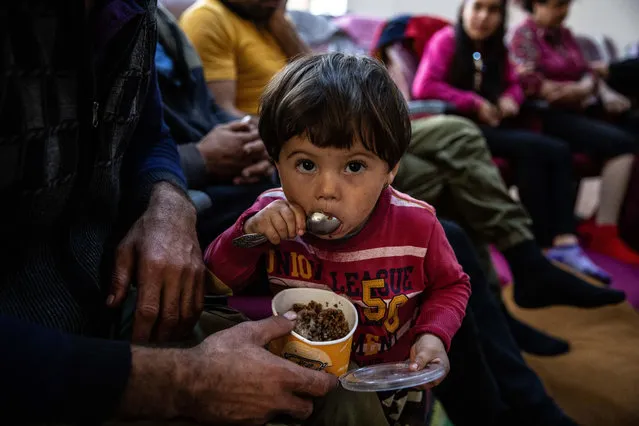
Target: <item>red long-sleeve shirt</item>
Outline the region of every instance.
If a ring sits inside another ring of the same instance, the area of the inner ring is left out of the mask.
[[[439,337],[448,349],[452,338],[460,326],[470,294],[469,278],[459,265],[431,206],[388,187],[382,194],[377,206],[363,229],[351,238],[339,241],[325,240],[310,235],[283,242],[278,246],[267,244],[251,249],[236,248],[232,244],[233,239],[243,234],[243,227],[246,220],[275,200],[284,198],[284,193],[278,189],[265,192],[238,220],[235,225],[220,236],[208,247],[205,255],[206,263],[218,280],[231,288],[239,288],[250,282],[260,265],[266,268],[271,284],[294,287],[310,287],[328,289],[347,296],[354,302],[359,314],[359,326],[354,335],[352,359],[361,365],[404,360],[408,358],[414,336],[428,332]]]

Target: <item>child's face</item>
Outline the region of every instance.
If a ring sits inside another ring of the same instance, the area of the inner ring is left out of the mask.
[[[284,192],[288,200],[301,206],[307,214],[320,211],[338,218],[343,223],[333,234],[321,238],[330,239],[341,238],[358,229],[366,220],[374,208],[385,185],[391,184],[397,171],[398,165],[390,172],[387,163],[365,148],[361,142],[354,143],[351,149],[325,148],[316,147],[305,137],[294,137],[285,143],[280,153],[279,160],[276,164]]]

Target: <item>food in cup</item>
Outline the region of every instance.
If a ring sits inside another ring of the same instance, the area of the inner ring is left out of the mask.
[[[274,315],[281,315],[294,309],[295,306],[308,308],[310,304],[313,310],[317,309],[317,304],[321,305],[322,309],[331,308],[341,311],[346,321],[348,333],[341,338],[327,341],[313,341],[293,330],[290,334],[274,340],[269,345],[269,349],[274,353],[284,358],[303,366],[335,375],[339,377],[348,370],[353,336],[358,324],[358,313],[352,302],[345,297],[324,289],[304,288],[288,288],[277,293],[270,304]]]
[[[298,315],[298,317],[294,331],[303,337],[311,341],[320,342],[338,340],[344,337],[349,333],[350,329],[349,325],[342,310],[330,307],[325,307],[320,303],[313,300],[306,304],[297,303],[293,305],[293,309]]]

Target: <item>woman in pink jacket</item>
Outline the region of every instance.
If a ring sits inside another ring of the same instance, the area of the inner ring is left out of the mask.
[[[518,77],[508,58],[508,52],[504,42],[506,14],[506,0],[465,0],[462,5],[458,23],[453,27],[446,28],[434,35],[423,55],[412,88],[414,99],[439,99],[453,104],[461,114],[474,118],[482,129],[492,154],[514,162],[515,180],[521,200],[533,219],[533,229],[538,242],[549,249],[547,256],[604,282],[609,282],[610,276],[590,260],[579,245],[575,232],[574,211],[574,190],[572,178],[572,156],[568,146],[563,140],[530,131],[514,128],[510,121],[518,115],[524,96]]]

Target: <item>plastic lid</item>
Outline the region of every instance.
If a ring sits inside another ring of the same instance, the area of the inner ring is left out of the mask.
[[[429,364],[424,369],[417,371],[411,371],[408,362],[401,363],[389,363],[360,368],[348,372],[340,377],[340,382],[345,389],[358,392],[371,392],[388,391],[414,387],[433,382],[445,376],[445,370],[441,364]]]

